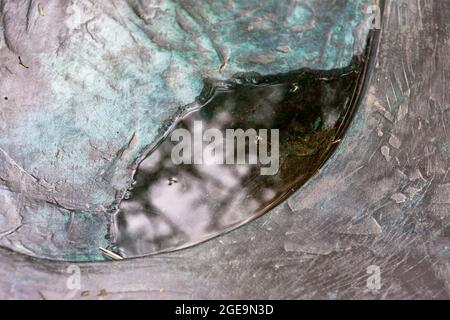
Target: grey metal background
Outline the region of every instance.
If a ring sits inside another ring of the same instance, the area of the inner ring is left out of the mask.
[[[219,238],[180,252],[121,262],[77,264],[81,269],[81,290],[68,290],[67,285],[69,263],[59,263],[31,258],[0,248],[0,298],[64,298],[87,299],[150,298],[158,299],[184,298],[255,298],[380,299],[449,298],[450,292],[450,216],[450,136],[449,132],[450,104],[449,100],[450,4],[448,0],[420,0],[416,1],[387,1],[379,49],[364,99],[340,147],[318,174],[285,203],[261,218]],[[378,265],[381,269],[381,289],[373,292],[366,287],[368,265]]]

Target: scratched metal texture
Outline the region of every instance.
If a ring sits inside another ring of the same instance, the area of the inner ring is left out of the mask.
[[[69,263],[45,261],[18,254],[8,250],[0,249],[0,298],[18,298],[131,299],[202,298],[387,299],[450,298],[449,214],[450,210],[450,136],[449,132],[450,104],[449,94],[450,65],[448,57],[450,50],[450,2],[441,0],[397,1],[387,1],[376,61],[360,107],[339,149],[317,175],[286,202],[261,218],[230,233],[187,250],[151,257],[120,262],[76,264],[81,268],[81,290],[68,290],[67,285]],[[377,264],[381,270],[381,290],[368,290],[366,267]]]

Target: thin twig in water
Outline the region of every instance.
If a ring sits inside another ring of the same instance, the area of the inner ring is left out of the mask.
[[[119,255],[105,248],[101,247],[99,247],[100,252],[101,251],[106,255],[110,257],[115,260],[124,260],[122,259],[124,258]]]
[[[341,141],[343,140],[339,139],[338,139],[334,141],[333,140],[332,145],[342,142]]]

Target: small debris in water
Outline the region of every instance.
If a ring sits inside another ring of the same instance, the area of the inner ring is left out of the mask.
[[[23,63],[23,62],[20,56],[18,56],[19,61],[19,65],[20,65],[25,68],[28,69],[29,67]]]
[[[278,51],[283,53],[287,53],[291,50],[289,46],[279,46],[275,49]]]
[[[44,9],[41,4],[38,4],[38,7],[40,16],[43,16],[41,17],[45,16],[45,12]]]

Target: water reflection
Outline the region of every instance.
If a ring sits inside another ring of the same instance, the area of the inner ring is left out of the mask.
[[[280,153],[279,172],[272,176],[260,175],[260,165],[174,164],[171,159],[172,149],[176,143],[167,138],[141,163],[135,176],[136,181],[129,198],[122,201],[115,217],[115,231],[113,235],[114,250],[126,257],[131,257],[178,249],[197,243],[238,226],[262,214],[283,200],[310,178],[327,158],[340,137],[354,102],[355,93],[359,86],[363,64],[356,59],[348,68],[329,71],[304,70],[277,76],[259,77],[255,75],[240,75],[227,90],[216,90],[212,98],[203,107],[180,120],[175,128],[184,128],[192,132],[195,121],[202,121],[204,129],[215,128],[223,132],[227,129],[279,129]],[[259,141],[247,141],[247,144],[256,143]]]

